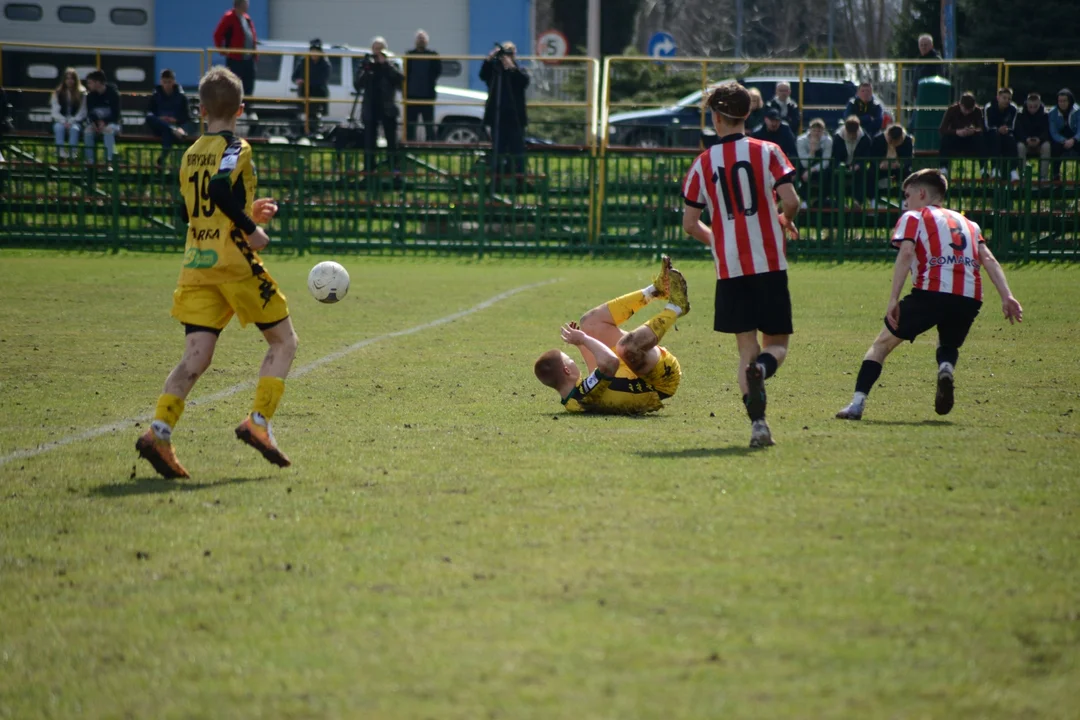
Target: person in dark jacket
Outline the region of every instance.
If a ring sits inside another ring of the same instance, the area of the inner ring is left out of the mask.
[[[916,88],[919,81],[925,78],[939,76],[945,77],[945,65],[940,52],[935,49],[932,35],[924,34],[918,37],[918,47],[919,51],[917,59],[924,61],[936,60],[937,62],[918,63],[915,67],[913,77]]]
[[[312,99],[325,99],[330,97],[329,84],[332,67],[324,52],[321,39],[317,38],[310,41],[309,55],[296,57],[291,80],[298,86],[300,96]],[[325,115],[328,109],[326,102],[309,102],[310,116],[315,117]],[[309,86],[305,89],[305,76]]]
[[[796,145],[796,139],[790,127],[782,122],[779,111],[775,108],[770,107],[765,114],[763,125],[755,132],[751,134],[751,138],[771,142],[778,145],[792,163],[799,157]]]
[[[405,62],[406,92],[406,132],[408,140],[415,140],[417,127],[423,122],[425,141],[431,142],[437,139],[437,129],[434,123],[434,106],[425,104],[417,105],[411,104],[413,100],[426,101],[434,101],[436,97],[436,84],[442,72],[442,64],[438,57],[438,53],[429,47],[429,37],[425,30],[418,30],[415,39],[415,47],[407,52],[408,56],[426,55],[434,59],[415,59],[407,56]]]
[[[801,128],[799,106],[791,97],[792,90],[790,84],[782,81],[777,83],[775,87],[775,94],[766,105],[766,110],[773,107],[778,111],[781,121],[790,127],[794,134],[798,134]]]
[[[190,120],[187,98],[181,86],[177,84],[174,72],[170,69],[164,69],[160,75],[161,84],[156,87],[150,101],[146,114],[146,123],[155,136],[160,137],[162,141],[162,151],[157,164],[162,164],[164,158],[175,142],[187,136],[187,126]]]
[[[865,197],[866,180],[872,143],[870,136],[862,129],[859,117],[852,115],[847,117],[844,124],[833,137],[833,172],[842,165],[846,168],[848,180],[848,194],[860,203]]]
[[[516,46],[511,42],[505,42],[491,51],[481,67],[479,77],[488,85],[488,94],[483,119],[484,125],[491,128],[493,152],[493,173],[502,173],[507,166],[512,174],[524,174],[525,166],[524,130],[528,122],[525,95],[530,79],[528,73],[516,63]]]
[[[904,179],[911,174],[914,148],[913,140],[900,125],[894,124],[889,126],[884,132],[874,137],[871,142],[870,154],[877,164],[876,172],[870,171],[867,187],[867,194],[873,207],[878,199],[898,199],[900,188]]]
[[[985,155],[993,161],[1000,158],[1014,158],[1016,154],[1016,140],[1014,130],[1018,109],[1012,102],[1012,88],[1003,87],[998,90],[995,102],[987,103],[983,110],[984,118],[984,129]],[[1013,165],[1010,179],[1019,180],[1018,172]],[[995,167],[991,172],[992,176],[997,176],[998,171]],[[1011,166],[1012,162],[1005,163]]]
[[[94,164],[96,160],[95,143],[97,135],[102,135],[106,151],[107,164],[111,164],[115,150],[116,137],[121,130],[121,119],[120,96],[117,86],[112,83],[108,83],[104,71],[95,70],[87,75],[84,84],[88,91],[86,100],[87,114],[87,121],[84,137],[86,160],[88,164]]]
[[[213,35],[214,47],[219,48],[254,51],[257,46],[257,37],[254,23],[248,12],[250,0],[234,0],[233,8],[225,13],[219,22]],[[256,56],[254,52],[223,53],[226,59],[226,66],[241,79],[245,96],[250,96],[254,94]],[[249,119],[253,119],[249,113]]]
[[[1051,155],[1056,158],[1080,156],[1080,109],[1077,105],[1073,94],[1068,88],[1064,88],[1058,92],[1056,105],[1048,114],[1049,131],[1051,142]],[[1061,163],[1055,161],[1053,175],[1055,180],[1060,179],[1060,169]]]
[[[1041,180],[1046,180],[1049,174],[1049,160],[1051,152],[1048,115],[1038,92],[1030,92],[1027,97],[1024,106],[1017,115],[1014,132],[1017,142],[1016,148],[1021,170],[1026,163],[1028,156],[1036,154],[1041,158],[1039,176]]]
[[[872,83],[864,82],[859,85],[856,96],[850,99],[845,109],[844,117],[855,115],[859,118],[862,130],[872,137],[880,132],[884,123],[884,108],[874,95]]]
[[[977,107],[975,97],[972,93],[964,92],[959,102],[949,107],[943,116],[939,129],[941,140],[939,156],[941,163],[941,171],[946,174],[949,169],[949,159],[961,157],[980,157],[983,153],[983,141],[981,136],[984,130],[983,112]]]
[[[386,141],[386,148],[393,170],[395,165],[398,137],[398,109],[395,95],[403,88],[403,74],[386,56],[387,43],[383,37],[378,36],[373,39],[370,53],[364,56],[359,75],[354,75],[357,90],[362,93],[361,115],[364,128],[365,172],[374,170],[378,131],[379,126],[383,129]]]

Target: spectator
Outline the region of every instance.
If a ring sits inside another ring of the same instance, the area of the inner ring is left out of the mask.
[[[437,52],[429,48],[429,37],[425,30],[418,30],[415,39],[415,47],[408,51],[407,55],[431,55],[436,59],[405,59],[406,97],[408,104],[415,100],[432,101],[436,100],[436,85],[442,71],[442,64]],[[424,141],[431,142],[437,138],[434,120],[434,105],[406,105],[406,131],[408,140],[415,140],[418,123],[424,121]]]
[[[855,200],[861,202],[865,195],[866,173],[871,152],[871,139],[862,128],[858,116],[852,115],[847,117],[844,124],[833,138],[833,167],[842,166],[848,168],[849,184],[849,191]]]
[[[1080,156],[1080,148],[1076,145],[1080,136],[1080,112],[1077,107],[1073,93],[1068,88],[1064,88],[1057,94],[1057,104],[1048,114],[1049,133],[1051,140],[1051,155],[1056,158]],[[1054,180],[1060,179],[1060,163],[1054,163]]]
[[[800,114],[798,105],[791,97],[791,85],[786,82],[780,82],[776,84],[774,97],[766,104],[766,109],[775,108],[779,113],[781,121],[788,125],[794,134],[800,131]]]
[[[827,196],[830,185],[830,160],[833,156],[834,139],[828,134],[824,120],[817,117],[810,122],[808,131],[797,138],[796,144],[799,163],[801,169],[800,176],[803,184],[809,187],[808,191],[801,193],[805,198],[819,196],[823,191]]]
[[[992,162],[996,159],[1016,157],[1016,140],[1014,130],[1018,109],[1012,102],[1012,89],[1003,87],[998,90],[995,102],[987,103],[984,109],[985,154]],[[1014,165],[1010,178],[1015,181],[1019,179],[1019,174]],[[991,171],[991,176],[996,177],[999,170],[995,167]],[[1013,164],[1007,161],[1002,169],[1002,177],[1004,173],[1003,168]]]
[[[781,121],[779,111],[774,108],[769,108],[765,113],[763,126],[751,134],[752,138],[774,143],[780,147],[789,159],[797,158],[798,154],[795,137],[790,128]]]
[[[871,207],[875,207],[878,199],[888,198],[892,196],[898,196],[897,189],[901,187],[904,179],[911,174],[914,145],[912,138],[906,132],[902,126],[894,124],[889,126],[884,132],[873,138],[869,154],[874,158],[883,158],[877,162],[877,172],[872,175],[867,187]]]
[[[370,53],[364,57],[360,75],[355,81],[363,97],[361,111],[364,128],[365,172],[371,173],[374,169],[378,130],[381,126],[386,140],[386,149],[391,161],[391,171],[397,170],[395,166],[398,137],[398,110],[395,94],[403,88],[403,77],[401,72],[386,56],[387,43],[383,37],[378,36],[373,39]]]
[[[1017,154],[1022,168],[1026,163],[1029,154],[1037,153],[1041,159],[1039,177],[1045,181],[1049,173],[1049,161],[1051,150],[1048,116],[1038,92],[1030,92],[1024,106],[1017,115],[1014,131],[1017,142]]]
[[[13,125],[10,112],[11,108],[4,88],[0,86],[0,142],[6,135],[13,130]],[[3,185],[4,173],[0,172],[0,192],[3,192]],[[0,151],[0,164],[5,162],[2,151]]]
[[[120,95],[116,85],[112,83],[108,83],[104,71],[95,70],[88,74],[85,83],[88,92],[86,96],[87,121],[84,140],[87,165],[92,165],[96,162],[95,151],[96,135],[102,135],[105,147],[107,165],[111,166],[115,149],[116,137],[121,128]]]
[[[885,116],[884,108],[874,95],[872,83],[864,82],[859,85],[856,96],[850,99],[845,109],[845,118],[854,115],[858,117],[863,131],[872,137],[878,134],[883,127]]]
[[[524,129],[527,125],[527,113],[525,93],[531,79],[526,71],[516,64],[516,46],[510,42],[505,42],[490,53],[480,69],[480,78],[489,86],[483,121],[492,130],[494,159],[493,173],[502,173],[504,165],[510,165],[515,174],[524,173]]]
[[[751,97],[751,111],[744,124],[747,131],[752,134],[761,127],[764,119],[765,109],[761,93],[757,88],[749,87],[747,89]]]
[[[937,60],[935,63],[916,64],[913,76],[916,88],[920,80],[930,77],[945,76],[945,64],[939,51],[934,48],[934,40],[930,34],[921,34],[918,39],[918,60]]]
[[[254,51],[257,45],[256,29],[248,12],[249,6],[248,0],[234,0],[233,8],[223,15],[213,35],[214,47],[219,48]],[[241,79],[245,98],[254,94],[256,56],[254,52],[222,53],[226,59],[226,66]],[[252,121],[258,120],[253,113],[248,113],[248,119]]]
[[[941,172],[947,175],[949,162],[952,158],[969,157],[978,157],[982,155],[982,139],[978,136],[983,133],[984,123],[981,109],[977,108],[975,96],[969,92],[964,92],[959,102],[949,107],[942,119],[939,129],[941,140],[940,150]]]
[[[187,137],[187,126],[190,121],[187,98],[181,86],[177,84],[174,72],[170,69],[164,69],[160,75],[161,84],[156,87],[150,101],[146,114],[146,123],[154,135],[162,139],[162,151],[157,161],[158,166],[163,165],[166,156],[176,140]]]
[[[332,69],[331,64],[324,52],[321,39],[317,38],[310,41],[308,56],[297,56],[292,75],[292,81],[298,86],[300,95],[309,99],[309,114],[317,119],[328,112],[328,102],[310,102],[311,99],[326,99],[330,97],[329,82]],[[307,77],[308,86],[305,92],[305,76]]]
[[[69,157],[68,145],[70,148],[70,157],[77,158],[78,153],[77,149],[81,127],[87,116],[86,97],[87,93],[74,68],[69,67],[64,70],[62,82],[51,96],[51,115],[55,139],[59,157],[64,160]]]

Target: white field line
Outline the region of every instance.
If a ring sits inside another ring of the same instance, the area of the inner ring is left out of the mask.
[[[557,282],[557,278],[515,288],[496,295],[474,306],[420,325],[374,337],[365,339],[292,370],[289,375],[290,380],[301,377],[325,365],[332,363],[368,346],[387,340],[410,335],[438,327],[479,312],[520,293]],[[153,414],[149,413],[135,417],[131,417],[42,444],[34,448],[18,450],[0,457],[0,466],[12,461],[34,457],[74,443],[88,440],[121,430],[128,429],[136,423],[148,422],[153,419]],[[216,393],[189,401],[187,407],[213,403],[254,387],[254,381],[244,381]]]

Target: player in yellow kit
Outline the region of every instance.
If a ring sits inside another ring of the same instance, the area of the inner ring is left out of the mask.
[[[212,67],[199,84],[201,111],[207,120],[207,132],[187,150],[181,163],[180,178],[184,219],[189,223],[184,258],[171,313],[185,328],[186,340],[183,358],[168,377],[158,401],[152,426],[138,441],[135,449],[165,478],[190,477],[177,458],[170,439],[183,410],[186,397],[211,362],[218,337],[235,313],[243,327],[254,322],[270,345],[262,363],[251,413],[234,431],[237,437],[260,452],[269,462],[285,468],[291,463],[277,446],[269,424],[283,394],[285,380],[296,353],[298,340],[293,328],[285,298],[256,253],[268,245],[269,237],[256,223],[267,223],[275,214],[278,206],[268,198],[254,200],[256,177],[249,143],[235,136],[236,118],[244,111],[242,82],[234,73],[222,67]]]
[[[565,408],[572,412],[594,412],[616,414],[638,414],[652,412],[663,407],[662,401],[674,395],[681,381],[681,368],[676,357],[658,344],[678,318],[690,311],[685,278],[672,268],[670,259],[664,255],[660,272],[649,287],[612,300],[587,312],[578,323],[569,323],[563,326],[561,336],[564,341],[578,347],[587,365],[588,374],[583,377],[578,365],[565,353],[557,349],[546,351],[534,364],[534,373],[543,384],[557,391]],[[663,311],[631,332],[623,331],[619,325],[654,300],[668,300]]]

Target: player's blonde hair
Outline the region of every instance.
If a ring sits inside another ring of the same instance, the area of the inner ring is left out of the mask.
[[[561,351],[553,349],[542,354],[537,360],[534,365],[534,373],[540,382],[548,387],[557,388],[558,380],[563,371],[564,365]]]
[[[199,96],[202,107],[206,109],[207,117],[212,120],[227,120],[233,118],[242,106],[244,99],[243,86],[239,77],[230,70],[222,66],[213,66],[202,78],[199,85]]]

